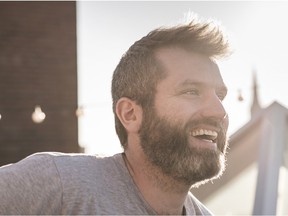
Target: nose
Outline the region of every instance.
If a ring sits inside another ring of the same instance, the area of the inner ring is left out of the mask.
[[[211,94],[211,96],[206,98],[205,104],[201,112],[203,117],[210,118],[214,118],[222,121],[228,119],[228,116],[226,111],[224,107],[222,102],[216,94]]]

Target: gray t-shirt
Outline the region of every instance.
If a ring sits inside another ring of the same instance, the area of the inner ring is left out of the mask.
[[[62,214],[69,215],[73,214],[82,215],[88,214],[113,215],[153,215],[157,214],[147,203],[134,183],[125,165],[121,153],[110,157],[101,157],[84,154],[74,154],[54,153],[38,153],[30,156],[14,164],[4,166],[0,168],[0,214],[37,214]],[[210,215],[211,213],[189,192],[185,202],[186,215]]]

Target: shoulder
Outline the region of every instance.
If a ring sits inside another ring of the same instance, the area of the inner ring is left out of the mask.
[[[113,156],[94,155],[88,154],[73,154],[53,153],[51,157],[56,168],[59,174],[63,184],[67,184],[74,183],[83,184],[95,182],[95,180],[99,181],[100,179],[111,178],[112,172],[114,175],[118,172],[120,172],[119,165],[121,168],[121,155],[117,154]]]
[[[202,203],[189,191],[188,195],[185,202],[185,206],[187,214],[188,215],[213,215],[211,211]]]
[[[29,156],[23,159],[16,163],[5,165],[0,168],[0,173],[1,177],[0,182],[1,184],[14,185],[18,185],[23,187],[21,188],[32,187],[34,183],[34,185],[43,184],[48,181],[59,184],[59,177],[57,169],[53,159],[56,155],[60,155],[62,153],[50,152],[52,153],[45,152],[41,153],[36,153]],[[18,190],[22,190],[19,187]]]
[[[7,185],[13,187],[21,187],[19,190],[22,188],[26,188],[33,187],[33,185],[39,185],[47,183],[49,184],[44,186],[53,185],[62,187],[63,176],[67,175],[68,178],[72,176],[79,176],[83,172],[87,171],[87,169],[91,169],[90,161],[95,161],[97,157],[81,154],[71,154],[56,152],[39,152],[31,155],[14,164],[10,164],[0,167],[0,185]]]
[[[53,162],[52,155],[57,154],[58,153],[35,153],[15,163],[8,164],[1,167],[0,168],[0,173],[11,174],[12,174],[16,172],[18,176],[20,173],[27,173],[37,171],[42,171],[47,169],[41,169],[45,166],[47,168],[50,166],[53,166]]]
[[[95,204],[91,205],[92,199],[101,207],[101,201],[104,196],[111,198],[115,197],[115,188],[119,188],[119,180],[123,174],[123,164],[121,154],[108,157],[84,154],[71,154],[56,152],[42,152],[31,155],[16,163],[7,165],[0,168],[0,186],[1,190],[0,205],[0,212],[14,214],[58,214],[65,212],[72,214],[75,206],[79,207],[78,212],[83,214],[94,212]]]
[[[43,214],[45,213],[54,214],[59,212],[61,207],[61,195],[62,197],[61,182],[59,176],[54,164],[52,155],[47,153],[38,153],[29,156],[22,160],[16,163],[3,166],[0,169],[0,176],[1,174],[0,183],[1,192],[0,205],[0,212],[6,212],[10,214]],[[43,202],[48,205],[44,207]],[[31,203],[35,203],[32,206]]]
[[[12,174],[13,173],[17,173],[18,176],[20,172],[27,173],[34,173],[37,175],[50,175],[51,177],[52,172],[57,173],[61,178],[64,176],[70,177],[74,175],[78,177],[82,174],[87,174],[92,171],[96,172],[100,172],[104,168],[111,167],[114,163],[115,156],[111,157],[100,155],[96,155],[81,153],[73,153],[51,152],[40,152],[31,155],[27,157],[16,163],[7,165],[0,168],[0,171]]]
[[[104,164],[111,160],[110,157],[101,155],[94,155],[82,153],[72,153],[52,152],[39,152],[30,155],[16,163],[10,164],[0,167],[0,170],[5,170],[9,171],[15,169],[19,167],[33,167],[37,169],[37,165],[43,165],[48,166],[63,167],[66,165],[70,167],[77,166],[88,165],[90,164],[86,162],[90,162],[94,163],[93,165],[100,163],[104,163]]]
[[[105,156],[81,154],[65,154],[54,157],[54,162],[59,174],[62,184],[63,194],[62,198],[63,202],[63,213],[66,214],[101,214],[106,214],[114,208],[109,205],[109,203],[115,203],[120,200],[118,195],[117,197],[117,191],[120,187],[123,173],[121,170],[121,159],[120,155],[109,156]],[[75,208],[77,205],[77,211]]]
[[[52,157],[53,162],[60,173],[68,171],[67,175],[75,173],[79,176],[79,172],[84,172],[82,173],[89,172],[87,173],[94,171],[94,172],[98,172],[102,169],[107,167],[112,166],[114,160],[112,159],[116,156],[93,155],[91,154],[79,153],[49,153],[49,156]]]

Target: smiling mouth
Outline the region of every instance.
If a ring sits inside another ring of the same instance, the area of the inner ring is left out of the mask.
[[[191,135],[196,138],[199,139],[206,141],[208,141],[212,143],[215,143],[217,139],[218,135],[218,132],[214,131],[215,130],[201,129],[193,129],[195,130],[191,131]]]

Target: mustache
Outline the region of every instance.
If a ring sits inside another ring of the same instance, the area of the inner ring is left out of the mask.
[[[224,122],[225,121],[214,118],[201,118],[197,119],[194,119],[188,122],[187,127],[188,128],[193,128],[202,125],[207,125],[212,127],[215,128],[220,129],[218,130],[222,133],[226,133],[226,129],[227,130],[224,125]]]

